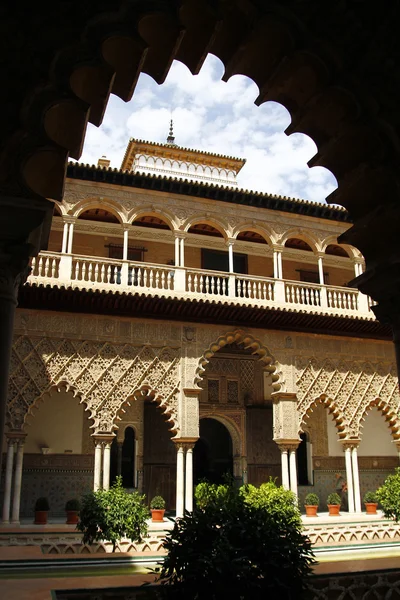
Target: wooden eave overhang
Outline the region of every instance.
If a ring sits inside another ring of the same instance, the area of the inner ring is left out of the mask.
[[[314,202],[282,196],[255,192],[229,187],[213,185],[163,176],[154,176],[114,169],[97,167],[92,165],[77,163],[69,163],[67,169],[67,178],[74,180],[80,180],[140,189],[152,190],[166,193],[190,196],[241,205],[256,207],[270,210],[274,210],[341,222],[352,223],[349,213],[341,207],[332,207]]]
[[[163,144],[130,138],[121,166],[121,170],[131,170],[135,156],[138,154],[150,155],[160,158],[168,158],[174,160],[220,168],[224,168],[238,173],[247,161],[243,159],[201,151],[182,147],[172,144]]]
[[[49,286],[28,283],[21,287],[19,294],[19,308],[53,310],[59,312],[69,312],[99,314],[118,316],[225,325],[337,335],[373,339],[392,340],[391,328],[375,320],[350,317],[339,317],[326,314],[292,310],[238,305],[228,301],[179,299],[166,296],[157,297],[143,293],[123,293]]]

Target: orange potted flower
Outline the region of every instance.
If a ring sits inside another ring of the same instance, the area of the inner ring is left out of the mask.
[[[369,492],[366,492],[363,498],[367,514],[377,514],[378,500],[376,492],[371,491],[367,491]]]
[[[150,503],[150,507],[152,518],[152,522],[163,522],[164,518],[165,508],[165,500],[160,496],[154,496]]]
[[[313,493],[308,493],[305,498],[305,502],[306,516],[317,516],[317,512],[319,504],[319,498],[317,494]]]
[[[327,500],[327,504],[330,516],[338,516],[339,514],[341,502],[341,498],[339,494],[335,492],[334,492],[330,494],[329,493]]]

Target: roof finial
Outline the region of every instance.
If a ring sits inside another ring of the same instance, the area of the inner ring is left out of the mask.
[[[175,138],[173,134],[173,121],[171,117],[170,123],[169,134],[167,138],[167,143],[171,145],[176,145],[175,142]]]

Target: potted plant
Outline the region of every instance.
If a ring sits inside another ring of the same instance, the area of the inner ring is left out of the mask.
[[[367,491],[369,492],[366,492],[363,498],[367,514],[377,514],[378,498],[376,492],[372,491]]]
[[[80,503],[78,499],[74,498],[72,499],[71,499],[66,502],[65,509],[67,516],[66,524],[77,524],[79,520]]]
[[[308,493],[305,498],[304,502],[306,511],[306,516],[317,516],[317,512],[319,504],[319,498],[317,494],[313,493]]]
[[[45,497],[41,497],[36,500],[34,509],[35,513],[35,517],[34,524],[38,524],[42,525],[47,524],[48,515],[48,511],[50,510],[48,499]]]
[[[165,501],[162,496],[157,495],[152,499],[150,503],[150,507],[152,518],[152,522],[163,522],[164,518],[165,508]]]
[[[335,516],[339,515],[339,512],[341,503],[341,499],[340,495],[336,492],[332,492],[334,493],[329,494],[327,499],[327,503],[330,517],[331,516]]]

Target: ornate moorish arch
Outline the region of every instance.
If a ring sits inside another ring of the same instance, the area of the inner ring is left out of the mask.
[[[32,338],[23,335],[18,337],[13,344],[7,408],[8,428],[15,430],[21,429],[25,420],[25,416],[46,391],[55,386],[65,385],[75,390],[87,407],[89,418],[93,420],[92,428],[95,433],[106,432],[111,433],[116,428],[115,420],[122,405],[140,389],[147,389],[168,415],[172,431],[179,431],[177,397],[180,386],[179,370],[180,350],[168,347],[154,348],[146,345],[138,346],[108,342],[81,340],[68,340],[60,338]]]
[[[336,427],[338,431],[339,438],[342,439],[346,438],[348,433],[348,425],[345,421],[341,410],[335,403],[333,399],[323,394],[319,397],[315,398],[308,404],[306,410],[299,414],[299,433],[304,432],[307,428],[307,423],[310,418],[314,408],[319,404],[325,407],[332,416]]]
[[[285,383],[281,369],[281,367],[272,355],[269,350],[262,341],[245,331],[241,330],[235,330],[227,332],[223,335],[218,337],[216,341],[211,343],[199,359],[195,374],[195,385],[201,380],[207,364],[214,354],[228,344],[236,343],[243,344],[246,349],[251,349],[253,354],[258,355],[260,359],[264,364],[264,369],[271,374],[272,382],[274,391],[285,391]]]
[[[398,411],[395,410],[385,398],[377,398],[376,400],[372,400],[365,408],[359,418],[358,425],[359,438],[365,420],[369,412],[372,408],[376,408],[380,412],[387,422],[393,438],[396,441],[400,440],[400,421]]]

